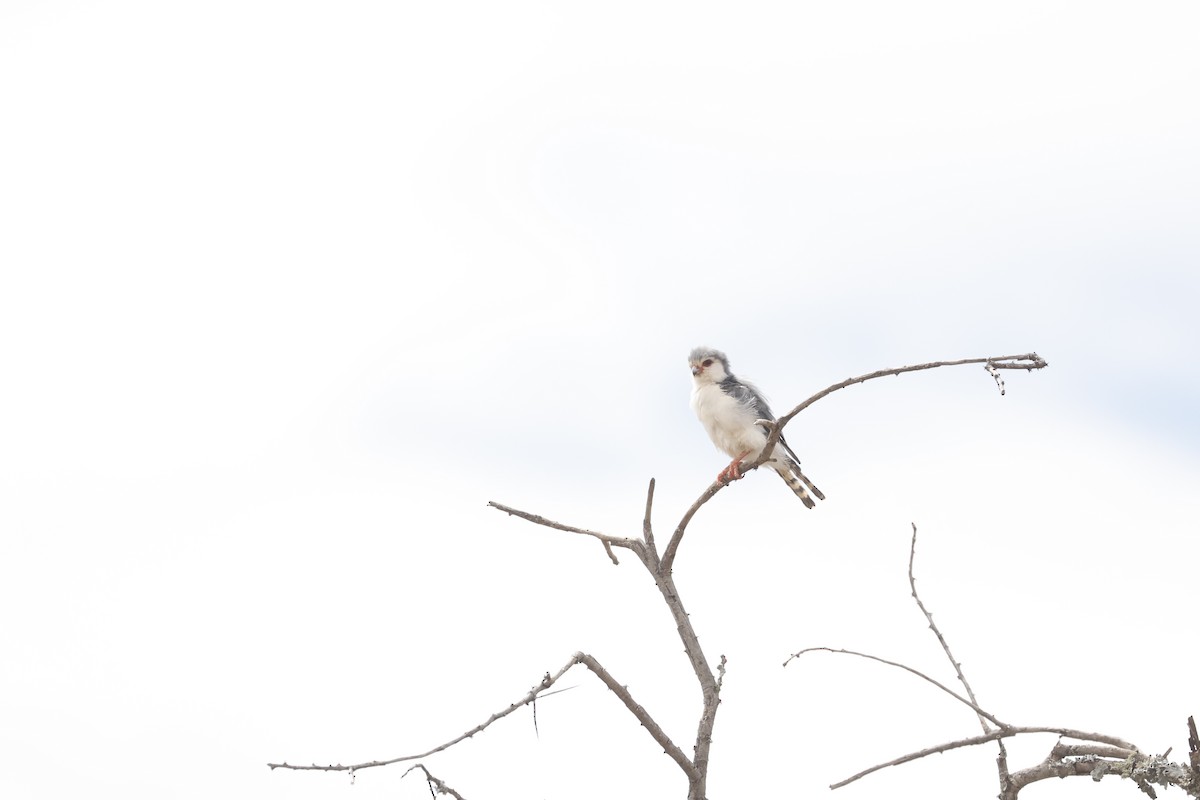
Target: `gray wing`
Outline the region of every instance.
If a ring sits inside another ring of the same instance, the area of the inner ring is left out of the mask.
[[[730,375],[720,385],[723,391],[737,400],[756,415],[757,419],[775,420],[775,417],[762,393],[751,384],[741,381]],[[795,463],[799,465],[799,460],[782,435],[778,442]]]
[[[751,384],[741,381],[730,375],[720,383],[721,389],[728,395],[732,397],[745,407],[754,413],[757,419],[775,420],[775,418],[764,396]]]

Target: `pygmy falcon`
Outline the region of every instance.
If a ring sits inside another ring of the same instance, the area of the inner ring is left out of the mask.
[[[727,356],[721,351],[706,347],[696,347],[688,356],[694,383],[691,399],[691,406],[714,444],[733,459],[718,475],[718,480],[728,482],[742,477],[740,469],[743,459],[757,459],[768,439],[768,429],[761,422],[776,420],[764,396],[753,384],[735,377],[731,372]],[[800,472],[799,459],[781,435],[770,459],[764,463],[781,476],[808,509],[816,505],[808,491],[823,501],[826,496]]]

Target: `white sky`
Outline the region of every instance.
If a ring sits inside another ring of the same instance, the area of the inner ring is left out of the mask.
[[[919,584],[987,709],[1009,722],[1095,729],[1182,757],[1187,714],[1200,714],[1193,645],[1200,452],[1200,381],[1191,358],[1200,336],[1199,12],[1193,3],[646,3],[81,3],[6,1],[0,9],[0,790],[4,798],[423,798],[427,788],[396,766],[358,776],[268,772],[266,761],[348,763],[421,751],[484,721],[581,648],[599,657],[690,753],[700,696],[652,582],[630,558],[614,569],[594,542],[534,527],[485,508],[490,499],[617,535],[637,533],[647,479],[658,478],[657,524],[663,536],[724,463],[688,410],[687,350],[715,344],[783,410],[849,374],[927,360],[1038,351],[1052,366],[1041,374],[1008,374],[1006,398],[977,367],[906,376],[838,392],[795,420],[788,435],[829,500],[808,513],[772,475],[755,475],[720,495],[693,523],[675,574],[710,660],[730,658],[709,776],[712,798],[825,796],[825,786],[875,762],[978,731],[972,715],[904,674],[826,655],[779,668],[791,651],[818,645],[863,649],[954,679],[907,592],[909,522],[920,525]],[[427,766],[470,799],[683,797],[679,772],[594,678],[538,704],[538,737],[525,710]],[[993,751],[979,748],[876,774],[835,796],[994,797]],[[1028,797],[1128,797],[1111,779],[1034,786]],[[1012,747],[1013,767],[1032,765],[1049,751],[1049,737]]]

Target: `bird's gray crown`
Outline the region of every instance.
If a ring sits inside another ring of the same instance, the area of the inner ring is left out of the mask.
[[[723,352],[710,347],[701,346],[693,349],[689,355],[689,363],[699,363],[708,358],[713,358],[719,360],[724,364],[726,372],[729,373],[729,362],[727,357]]]

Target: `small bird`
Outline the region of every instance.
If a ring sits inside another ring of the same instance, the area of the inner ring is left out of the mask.
[[[734,376],[730,370],[728,358],[723,352],[707,347],[696,347],[688,356],[694,383],[691,399],[691,406],[714,444],[734,460],[716,476],[718,480],[728,482],[741,478],[741,461],[748,457],[753,460],[763,451],[769,431],[761,422],[776,420],[765,398],[755,386]],[[824,494],[801,473],[798,459],[781,435],[771,457],[765,464],[775,470],[808,508],[813,508],[815,504],[809,493],[824,501]]]

